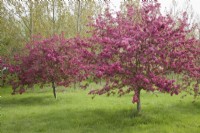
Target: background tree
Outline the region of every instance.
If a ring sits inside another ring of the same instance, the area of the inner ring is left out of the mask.
[[[198,32],[199,30],[199,16],[196,14],[195,13],[191,4],[189,0],[187,0],[181,1],[181,4],[180,3],[180,1],[173,0],[172,2],[172,6],[171,6],[169,14],[171,14],[173,18],[176,18],[180,16],[185,12],[187,13],[187,16],[188,20],[187,18],[188,27],[193,27],[193,31],[188,34],[188,36],[195,36],[198,40],[199,38],[200,32]],[[197,80],[197,83],[198,84],[194,83],[192,88],[190,87],[186,88],[186,90],[185,90],[188,94],[193,95],[194,95],[195,99],[199,94],[199,89],[198,82],[200,82],[199,80]],[[179,80],[181,76],[182,75],[176,75],[173,73],[171,73],[171,77],[174,79]],[[197,64],[195,65],[199,65],[198,62],[199,60],[197,56]],[[200,46],[198,45],[197,46],[198,49]],[[181,5],[182,5],[183,6],[179,6]],[[178,22],[177,24],[179,24]],[[186,96],[185,94],[184,96]]]
[[[19,49],[22,45],[22,34],[18,24],[17,24],[15,19],[13,18],[13,14],[9,14],[11,13],[7,11],[3,2],[2,0],[0,3],[0,34],[0,56],[8,56],[8,57],[12,55],[12,53],[19,51]]]
[[[19,51],[29,41],[33,35],[39,34],[45,37],[49,37],[55,34],[60,34],[65,31],[65,37],[73,37],[77,35],[77,20],[79,20],[79,27],[81,36],[86,36],[85,32],[87,29],[86,25],[89,21],[88,16],[95,16],[102,8],[102,2],[100,3],[96,0],[89,1],[83,0],[80,1],[79,12],[79,19],[77,19],[77,14],[78,10],[77,1],[71,0],[44,0],[40,1],[36,0],[25,0],[21,1],[11,0],[4,0],[0,2],[0,10],[1,14],[0,19],[0,33],[1,31],[0,40],[0,55],[8,55],[12,56],[15,52]]]
[[[106,80],[106,84],[102,89],[92,90],[89,94],[96,94],[100,95],[105,94],[109,95],[117,92],[120,96],[134,91],[132,102],[137,104],[137,112],[140,112],[141,108],[141,103],[140,96],[141,90],[150,91],[158,91],[171,94],[178,94],[182,88],[188,87],[191,80],[197,78],[199,75],[199,67],[196,66],[194,62],[199,55],[199,48],[197,48],[197,40],[193,37],[188,35],[193,29],[188,27],[187,16],[185,12],[182,17],[175,20],[168,14],[163,16],[160,12],[160,6],[157,2],[156,4],[144,4],[138,11],[131,5],[127,5],[127,12],[125,16],[123,12],[118,12],[115,18],[107,9],[104,15],[99,16],[91,26],[95,29],[91,31],[93,36],[89,39],[92,49],[91,51],[95,51],[93,57],[96,66],[93,69],[93,73],[98,78],[103,78]],[[182,81],[181,83],[168,77],[169,72],[182,75]],[[134,17],[136,13],[140,15],[140,19]]]
[[[197,84],[195,86],[194,93],[195,95],[194,94],[195,97],[200,96],[200,91],[199,87],[200,83],[200,75],[198,79],[197,77]],[[198,41],[199,39],[198,44],[197,48],[199,48],[200,46],[200,23],[198,23],[197,27]],[[198,56],[197,58],[197,62],[196,60],[198,66],[200,66],[200,56]],[[197,22],[200,22],[200,18],[198,16]]]

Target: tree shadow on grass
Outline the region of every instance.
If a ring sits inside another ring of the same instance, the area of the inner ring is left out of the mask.
[[[171,105],[170,108],[174,109],[173,110],[186,115],[188,114],[192,114],[196,115],[194,114],[200,114],[200,106],[200,101],[195,101],[197,102],[189,102],[183,103],[177,104],[179,103]],[[200,119],[200,115],[199,115],[199,117]]]
[[[36,96],[38,95],[33,96],[25,95],[27,96],[23,96],[19,98],[19,96],[14,96],[11,98],[10,96],[9,98],[3,97],[0,99],[0,105],[5,106],[18,106],[23,105],[27,106],[42,105],[44,106],[49,105],[56,103],[56,100],[52,97],[54,96],[46,95],[42,95]]]
[[[93,130],[96,132],[122,132],[130,128],[135,128],[139,129],[142,127],[144,128],[140,130],[147,130],[147,128],[154,128],[153,126],[157,125],[157,126],[161,125],[161,127],[167,125],[173,125],[174,122],[181,121],[181,117],[175,115],[172,108],[172,110],[164,109],[161,111],[157,111],[160,110],[156,108],[151,110],[145,109],[144,110],[139,116],[137,115],[133,115],[133,113],[131,109],[119,109],[115,110],[103,109],[100,108],[96,109],[82,109],[84,110],[70,109],[69,108],[65,110],[58,110],[50,113],[44,114],[35,118],[37,122],[43,123],[41,127],[39,124],[38,129],[50,130],[48,129],[54,130],[59,130],[60,129],[68,131],[73,131],[74,129],[79,130],[76,132],[88,132],[89,130]],[[181,111],[181,113],[185,113],[187,114],[188,112]],[[186,108],[181,106],[180,106],[182,108]],[[193,111],[190,112],[193,113]]]
[[[133,109],[135,107],[120,107],[118,108],[110,106],[108,107],[95,106],[95,107],[88,105],[84,106],[84,103],[81,107],[80,104],[74,105],[65,106],[61,108],[55,108],[49,112],[43,113],[37,113],[33,116],[31,116],[31,121],[30,119],[22,118],[16,120],[15,127],[18,127],[18,131],[22,133],[24,132],[28,132],[32,130],[32,132],[43,132],[43,133],[51,131],[52,132],[83,132],[81,133],[90,132],[100,133],[105,132],[111,132],[120,133],[125,131],[129,131],[133,129],[140,131],[145,131],[150,129],[152,130],[155,126],[161,128],[169,124],[169,128],[178,122],[182,123],[181,118],[183,115],[186,116],[190,113],[191,114],[196,114],[200,112],[200,106],[199,102],[194,104],[187,102],[188,103],[174,104],[167,106],[154,107],[152,106],[144,107],[140,115],[135,115]],[[35,96],[33,97],[27,97],[20,99],[16,101],[11,100],[9,101],[3,101],[3,104],[27,104],[31,103],[31,105],[35,104],[36,105],[41,104],[39,105],[44,105],[53,104],[57,102],[52,103],[53,98],[50,96],[43,96],[39,97]],[[30,124],[37,128],[31,129]],[[67,101],[66,104],[71,101]],[[26,125],[27,122],[29,125]],[[50,99],[52,100],[45,100]],[[23,127],[20,126],[23,125]]]

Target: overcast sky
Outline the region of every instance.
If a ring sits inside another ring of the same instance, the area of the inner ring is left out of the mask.
[[[196,15],[200,16],[200,0],[176,0],[176,2],[178,9],[185,10],[188,4],[187,1],[189,1],[192,7],[192,9]],[[159,3],[161,3],[161,9],[163,13],[165,10],[169,10],[170,6],[172,6],[172,1],[174,0],[158,0]],[[119,10],[120,2],[124,0],[111,0],[111,5],[112,9],[115,9],[113,10],[117,11]],[[142,3],[142,0],[139,1]],[[150,0],[150,1],[154,1],[152,0]],[[149,1],[147,0],[145,0],[147,1]]]

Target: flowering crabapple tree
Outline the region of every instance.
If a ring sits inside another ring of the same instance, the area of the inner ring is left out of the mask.
[[[73,82],[78,82],[85,78],[85,74],[84,71],[85,69],[83,64],[81,64],[81,56],[77,56],[80,51],[81,47],[79,44],[83,45],[84,43],[78,37],[73,39],[65,39],[63,35],[60,36],[56,35],[50,38],[44,39],[39,38],[35,39],[25,46],[24,53],[19,55],[15,55],[13,63],[9,66],[9,70],[13,77],[10,82],[13,89],[13,93],[18,93],[16,92],[23,93],[26,89],[24,88],[30,88],[37,84],[42,86],[45,84],[50,84],[52,85],[54,97],[56,98],[56,86],[63,86],[67,87]]]
[[[141,101],[140,96],[141,90],[153,92],[158,91],[171,94],[178,94],[182,89],[187,87],[191,81],[199,76],[199,68],[195,65],[194,61],[199,55],[199,48],[196,47],[197,40],[195,38],[187,35],[192,31],[193,27],[188,29],[189,25],[187,22],[187,15],[185,12],[183,16],[175,20],[169,15],[162,15],[160,12],[160,3],[156,3],[152,4],[145,4],[139,9],[135,9],[134,6],[127,5],[127,13],[117,12],[115,17],[108,9],[101,15],[90,25],[94,28],[91,32],[92,36],[88,40],[91,46],[92,51],[96,51],[93,54],[93,59],[95,62],[95,68],[93,68],[93,73],[96,78],[102,78],[106,80],[106,84],[103,88],[90,91],[90,94],[98,95],[107,94],[109,95],[117,92],[120,96],[129,93],[133,93],[132,102],[137,104],[137,112],[141,112]],[[169,78],[168,73],[182,74],[182,82],[178,83],[174,80]]]

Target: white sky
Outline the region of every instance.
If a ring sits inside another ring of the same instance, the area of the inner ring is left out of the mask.
[[[197,15],[200,16],[200,0],[175,0],[177,4],[178,9],[183,10],[183,12],[186,8],[188,4],[187,2],[189,2],[191,4],[193,12],[194,12],[195,16]],[[161,9],[163,13],[165,10],[169,11],[169,10],[172,5],[173,0],[158,0],[159,3],[161,3]],[[118,11],[119,10],[120,2],[124,0],[111,0],[111,8],[115,10],[116,11]],[[155,1],[153,0],[145,0],[148,1]],[[142,3],[142,0],[139,1]]]

